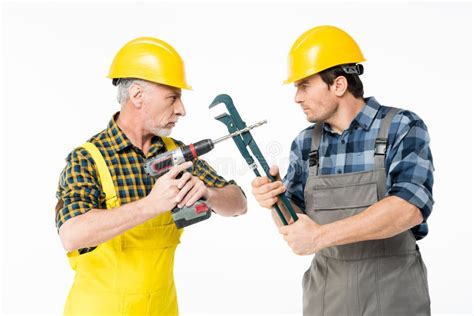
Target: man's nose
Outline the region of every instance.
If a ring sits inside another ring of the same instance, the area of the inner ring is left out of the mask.
[[[181,99],[179,99],[176,103],[175,110],[175,114],[177,115],[184,116],[186,115],[186,111],[183,103]]]
[[[303,101],[302,94],[300,88],[297,88],[296,91],[294,99],[295,103],[301,104]]]

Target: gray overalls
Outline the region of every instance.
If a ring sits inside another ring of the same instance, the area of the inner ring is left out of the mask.
[[[351,315],[402,316],[430,315],[430,300],[428,290],[426,270],[411,229],[391,238],[366,241],[326,248],[316,253],[310,267],[303,276],[303,315],[347,316]],[[322,133],[322,124],[317,124],[314,129],[310,159],[309,175],[304,192],[307,215],[320,224],[326,224],[361,212],[384,197],[386,192],[386,174],[384,163],[388,132],[392,119],[398,110],[392,108],[381,123],[375,147],[374,170],[370,171],[330,175],[318,175],[319,163],[319,146]]]

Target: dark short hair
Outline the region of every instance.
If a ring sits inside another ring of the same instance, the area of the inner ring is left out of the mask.
[[[329,87],[333,84],[335,79],[340,76],[345,77],[348,83],[348,91],[356,98],[363,98],[364,92],[363,88],[363,84],[359,77],[359,74],[355,73],[346,73],[342,67],[339,65],[322,71],[318,74],[322,77],[321,78]],[[355,66],[357,65],[351,64],[348,66]],[[360,64],[356,66],[361,66]]]

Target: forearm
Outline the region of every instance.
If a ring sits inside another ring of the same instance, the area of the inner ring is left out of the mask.
[[[247,209],[247,201],[245,197],[240,188],[235,185],[231,184],[221,188],[208,188],[208,192],[207,201],[215,212],[223,216],[233,216],[240,215],[246,213]]]
[[[137,201],[123,205],[117,208],[109,210],[103,209],[92,209],[86,213],[72,218],[67,221],[60,227],[59,234],[64,247],[67,251],[71,251],[83,248],[96,246],[115,237],[116,236],[156,216],[146,208],[145,198]]]
[[[367,240],[372,240],[389,238],[405,231],[421,223],[422,219],[421,213],[417,207],[396,196],[389,196],[372,205],[362,212],[354,216],[348,217],[344,219],[321,226],[320,235],[321,238],[316,238],[317,242],[321,242],[320,248],[324,248],[339,245],[347,244]]]

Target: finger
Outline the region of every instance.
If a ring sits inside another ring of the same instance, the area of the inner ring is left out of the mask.
[[[260,195],[260,199],[265,200],[277,197],[283,193],[285,192],[285,188],[282,186],[280,186],[272,190]]]
[[[265,185],[259,186],[261,187],[255,187],[251,190],[254,194],[255,195],[262,195],[266,194],[271,191],[281,187],[283,187],[283,186],[282,182],[278,181],[274,182],[272,182]]]
[[[195,184],[193,180],[194,179],[191,179],[185,184],[183,188],[180,189],[178,195],[177,193],[175,201],[180,205],[184,205],[183,202],[183,200],[191,189],[193,188]]]
[[[287,236],[290,232],[292,228],[288,225],[282,225],[284,226],[280,226],[279,229],[280,234],[283,234],[281,235]]]
[[[274,165],[272,165],[270,169],[270,174],[275,177],[276,180],[281,180],[281,178],[279,174],[279,170],[278,166]]]
[[[190,201],[198,191],[202,189],[205,186],[200,186],[202,185],[198,182],[189,190],[180,203],[181,207],[186,206],[184,205],[188,206],[192,205],[191,202],[194,203],[195,201],[194,202]]]
[[[192,174],[188,172],[185,172],[179,180],[177,186],[178,189],[180,189],[192,178]]]
[[[203,187],[198,187],[200,188],[196,188],[196,190],[193,190],[186,196],[189,197],[189,198],[185,205],[189,207],[190,206],[197,202],[199,199],[203,197],[205,191]]]
[[[272,206],[277,199],[276,198],[263,199],[261,195],[256,195],[255,198],[259,204],[263,207],[264,207],[268,208]],[[273,199],[274,199],[276,200],[274,201]]]
[[[172,179],[176,178],[176,177],[179,173],[184,171],[189,168],[193,166],[192,162],[186,162],[182,164],[174,167],[166,174],[163,176]]]
[[[175,197],[179,194],[179,190],[177,189],[176,185],[171,183],[166,193],[161,192],[160,195],[164,197],[162,198],[166,198],[171,200],[175,199]]]
[[[300,213],[296,213],[296,214],[298,218],[298,219],[303,218],[308,216],[305,214]]]
[[[183,206],[187,205],[187,203],[192,195],[196,192],[196,184],[193,184],[189,189],[185,195],[184,195],[182,199],[179,203],[179,207],[183,207]]]
[[[251,184],[253,188],[254,187],[258,187],[265,184],[271,182],[269,181],[271,180],[266,177],[258,177],[254,179]]]
[[[295,254],[301,256],[306,255],[303,251],[296,249],[292,249]]]
[[[264,200],[260,203],[262,207],[268,208],[272,208],[272,206],[274,206],[278,201],[278,199],[276,198],[272,198],[270,199]]]

